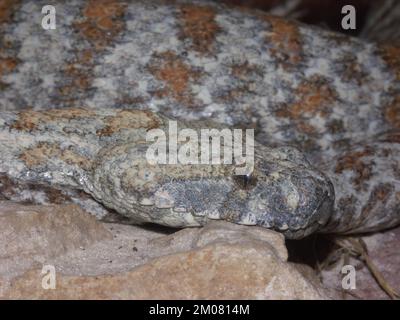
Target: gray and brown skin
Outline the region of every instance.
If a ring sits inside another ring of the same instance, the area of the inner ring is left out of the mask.
[[[400,224],[400,48],[365,42],[247,9],[237,9],[206,2],[158,1],[73,1],[57,4],[57,30],[47,31],[41,28],[41,7],[47,3],[40,1],[4,1],[0,1],[0,166],[1,178],[0,193],[11,199],[25,198],[37,201],[80,201],[89,209],[98,212],[97,204],[87,194],[106,206],[141,222],[147,221],[179,227],[205,224],[208,219],[224,219],[239,223],[256,224],[282,231],[288,238],[301,238],[313,232],[349,233],[381,230]],[[166,119],[179,119],[182,127],[209,119],[226,127],[255,128],[257,141],[255,171],[249,178],[236,177],[231,166],[162,166],[150,167],[144,158],[146,143],[142,142],[147,129],[165,126]]]
[[[221,219],[247,225],[258,225],[282,231],[289,237],[301,237],[317,230],[326,224],[332,210],[334,192],[330,181],[309,164],[299,151],[291,147],[271,148],[260,145],[255,146],[254,170],[250,176],[237,176],[234,165],[187,165],[151,164],[145,154],[153,142],[146,142],[146,131],[159,128],[167,133],[170,119],[149,111],[108,109],[74,109],[39,111],[2,112],[0,120],[0,172],[9,179],[8,189],[21,190],[34,183],[37,200],[41,198],[49,185],[60,190],[68,190],[70,197],[79,200],[73,190],[83,190],[99,202],[138,223],[150,222],[173,227],[202,226],[211,219]],[[179,128],[194,128],[192,123],[180,123]]]

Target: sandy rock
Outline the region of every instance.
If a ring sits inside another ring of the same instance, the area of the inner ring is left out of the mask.
[[[240,226],[221,222],[217,222],[200,229],[186,229],[170,235],[149,238],[146,248],[148,252],[145,258],[141,254],[142,264],[136,267],[129,266],[123,271],[113,272],[113,264],[109,264],[107,274],[76,274],[69,272],[65,266],[56,275],[56,290],[45,290],[41,288],[42,276],[39,269],[31,269],[23,275],[13,279],[10,289],[4,293],[5,298],[72,299],[321,299],[325,298],[323,291],[312,284],[290,264],[286,262],[287,254],[283,237],[279,234],[262,228]]]
[[[3,275],[11,276],[37,263],[44,263],[49,259],[79,248],[85,248],[98,241],[112,238],[112,234],[100,223],[94,218],[75,205],[48,206],[32,205],[24,205],[3,201],[0,206],[0,276]]]
[[[264,228],[258,227],[249,227],[222,221],[214,221],[204,227],[194,229],[188,228],[164,237],[155,238],[149,242],[149,246],[155,251],[161,249],[164,254],[169,254],[201,248],[209,244],[219,243],[240,244],[247,244],[267,246],[274,254],[284,261],[288,260],[288,253],[285,244],[283,235],[279,233],[270,231]]]

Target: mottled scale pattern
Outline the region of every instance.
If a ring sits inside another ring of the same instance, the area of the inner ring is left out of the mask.
[[[65,108],[60,110],[24,111],[2,111],[0,117],[0,192],[13,200],[22,201],[26,195],[17,193],[22,189],[36,185],[34,198],[42,198],[42,202],[48,202],[58,194],[58,198],[68,196],[70,201],[82,204],[84,208],[100,216],[105,213],[79,194],[80,189],[106,207],[130,218],[135,223],[155,223],[172,227],[202,226],[211,219],[220,219],[248,225],[258,225],[279,230],[291,237],[301,237],[313,232],[325,225],[331,214],[334,197],[334,192],[330,180],[311,165],[298,150],[292,147],[271,148],[256,144],[254,167],[248,184],[245,176],[238,176],[235,172],[236,164],[210,165],[200,164],[185,165],[153,164],[149,162],[146,153],[153,141],[147,141],[146,134],[150,129],[168,130],[171,119],[146,110]],[[193,128],[198,125],[185,122],[179,124],[180,129]],[[197,148],[201,150],[201,139]]]
[[[400,109],[400,51],[398,47],[367,42],[249,9],[230,7],[206,1],[150,1],[76,0],[54,3],[57,11],[57,30],[41,29],[41,9],[45,1],[3,1],[0,12],[0,53],[1,165],[1,193],[11,199],[23,189],[35,192],[35,184],[43,185],[33,198],[45,193],[47,198],[63,198],[80,199],[96,212],[96,202],[88,198],[86,194],[122,214],[162,224],[180,226],[204,224],[207,216],[262,225],[280,230],[290,237],[299,238],[315,231],[341,233],[376,231],[398,224],[400,220],[399,151]],[[256,163],[254,188],[239,193],[230,168],[208,168],[207,175],[216,179],[199,179],[195,173],[206,168],[161,168],[150,170],[151,182],[159,186],[159,207],[166,206],[171,199],[180,205],[166,215],[167,208],[150,210],[153,200],[143,197],[147,194],[123,173],[129,165],[128,158],[135,157],[135,165],[140,167],[145,144],[140,143],[148,129],[163,125],[165,118],[193,123],[210,120],[226,127],[255,129],[259,152],[266,162]],[[288,170],[282,153],[299,153],[285,146],[293,146],[305,155],[288,162],[296,165]],[[184,216],[182,211],[204,212],[200,199],[207,199],[212,212]],[[286,172],[272,184],[271,172]],[[222,199],[211,197],[209,190],[220,190]],[[167,180],[180,170],[186,172],[177,180]],[[50,184],[58,187],[57,196],[47,189]],[[150,118],[142,124],[145,113]],[[278,168],[266,170],[261,168],[274,166]]]

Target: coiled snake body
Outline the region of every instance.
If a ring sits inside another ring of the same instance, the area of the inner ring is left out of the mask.
[[[231,8],[206,2],[132,2],[75,0],[68,3],[56,3],[58,22],[56,30],[43,30],[40,25],[42,1],[11,2],[0,23],[0,194],[7,199],[44,202],[78,201],[89,211],[101,214],[101,204],[140,223],[149,222],[178,227],[203,225],[211,218],[276,229],[289,238],[301,238],[313,232],[351,233],[377,231],[397,225],[400,221],[400,72],[399,49],[365,42],[253,11]],[[212,126],[211,122],[229,128],[254,128],[256,133],[254,172],[248,177],[235,176],[232,165],[151,165],[146,160],[146,131],[156,128],[167,130],[168,120],[179,120],[179,128]]]

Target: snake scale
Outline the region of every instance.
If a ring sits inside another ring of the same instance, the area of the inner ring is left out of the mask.
[[[400,224],[400,48],[367,42],[249,9],[231,7],[205,1],[151,1],[75,0],[54,3],[57,13],[57,30],[44,30],[41,26],[43,1],[14,1],[2,0],[0,14],[0,196],[6,199],[43,203],[73,201],[100,217],[110,208],[137,223],[150,222],[174,227],[201,226],[211,219],[221,219],[241,224],[261,226],[277,230],[289,238],[299,239],[315,232],[346,234],[378,231]],[[235,176],[232,165],[150,165],[146,159],[146,133],[153,128],[165,129],[170,120],[177,120],[179,128],[198,128],[213,124],[229,128],[254,128],[256,138],[254,171],[248,176]]]

